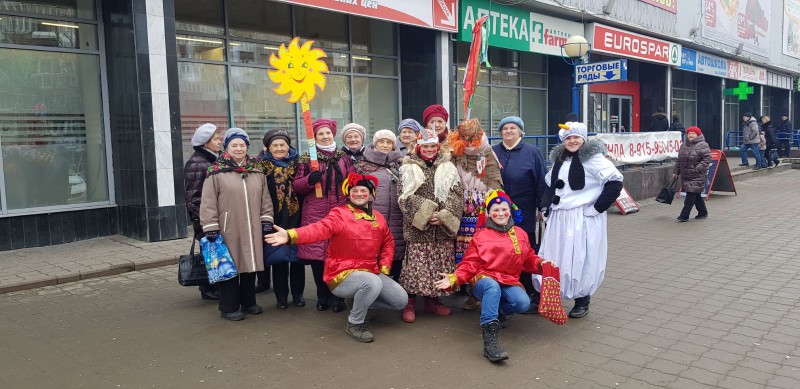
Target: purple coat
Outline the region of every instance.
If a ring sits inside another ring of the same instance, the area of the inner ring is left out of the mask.
[[[323,173],[321,185],[323,190],[323,198],[316,198],[314,185],[309,185],[308,178],[311,171],[308,153],[302,155],[298,161],[297,172],[292,185],[294,192],[303,198],[301,204],[301,221],[300,226],[305,226],[323,219],[331,209],[345,204],[346,198],[341,191],[342,181],[355,170],[350,157],[339,149],[334,153],[330,153],[317,149],[318,158],[320,169]],[[298,259],[324,261],[327,249],[328,240],[314,243],[298,245],[297,255]]]

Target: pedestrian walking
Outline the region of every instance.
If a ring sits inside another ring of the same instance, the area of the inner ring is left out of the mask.
[[[782,114],[781,118],[781,122],[776,129],[776,134],[780,134],[781,139],[777,142],[779,150],[779,156],[784,157],[789,157],[791,148],[792,137],[794,130],[790,121],[788,114]]]
[[[312,126],[315,138],[319,166],[319,170],[311,170],[309,153],[304,153],[298,160],[298,169],[292,184],[293,190],[303,199],[301,205],[301,226],[305,226],[321,220],[334,208],[345,204],[346,198],[341,192],[341,186],[348,174],[355,171],[350,157],[342,150],[337,148],[335,137],[337,130],[336,121],[324,118],[315,120]],[[323,311],[331,308],[335,312],[340,312],[345,309],[344,301],[332,295],[323,279],[325,255],[327,248],[327,241],[316,241],[312,243],[298,245],[298,257],[303,263],[311,266],[317,291],[317,299],[316,310]],[[317,198],[315,194],[315,187],[317,183],[321,184],[323,192],[322,198]]]
[[[405,256],[406,246],[403,236],[403,215],[398,202],[398,192],[399,168],[406,153],[395,149],[397,138],[391,130],[382,129],[374,133],[372,144],[366,147],[363,158],[357,162],[355,168],[358,173],[371,175],[376,177],[379,183],[375,190],[374,200],[372,204],[373,208],[382,214],[388,223],[394,242],[395,248],[391,275],[392,279],[399,282],[400,273],[402,268],[402,262]]]
[[[747,155],[747,151],[748,149],[752,150],[756,160],[756,164],[753,170],[758,170],[765,164],[759,151],[759,146],[760,141],[759,132],[759,127],[755,118],[751,113],[748,112],[742,115],[742,131],[743,143],[740,148],[741,156],[741,164],[738,166],[749,166],[749,161]]]
[[[544,178],[550,188],[543,199],[544,215],[546,219],[546,226],[539,253],[542,258],[552,258],[560,269],[560,276],[563,298],[575,299],[575,304],[568,317],[579,318],[588,314],[591,295],[595,293],[604,277],[608,249],[607,234],[607,210],[621,193],[623,176],[606,156],[608,148],[599,140],[587,140],[587,129],[583,123],[567,122],[558,133],[563,143],[555,148],[550,156],[553,166]],[[541,292],[541,277],[534,276],[534,286]]]
[[[194,152],[184,166],[185,201],[188,215],[193,227],[193,238],[199,241],[204,235],[200,219],[200,209],[203,185],[208,173],[208,169],[217,159],[222,148],[222,135],[215,125],[206,123],[197,128],[192,137],[191,142]],[[202,300],[217,300],[219,297],[217,285],[200,285],[199,289]]]
[[[300,203],[297,195],[292,188],[292,182],[297,172],[298,151],[291,145],[288,129],[276,128],[266,132],[262,140],[267,149],[258,156],[258,164],[266,177],[267,185],[273,204],[274,224],[286,229],[300,227]],[[288,309],[288,297],[291,291],[293,305],[300,307],[305,306],[304,292],[305,284],[305,270],[304,265],[298,262],[283,262],[272,266],[272,273],[274,292],[277,301],[276,305],[279,310]]]
[[[672,117],[672,123],[670,124],[669,131],[677,131],[681,133],[683,135],[687,132],[684,125],[681,121],[680,115],[676,112],[673,112]]]
[[[686,140],[681,146],[673,173],[673,178],[680,176],[682,191],[686,193],[683,209],[677,219],[680,222],[687,222],[693,208],[697,208],[698,213],[695,219],[705,219],[709,216],[702,194],[706,185],[707,174],[711,159],[710,147],[705,141],[701,129],[695,126],[687,128]]]
[[[425,297],[425,311],[441,315],[450,315],[452,311],[438,300],[438,292],[434,286],[439,273],[450,273],[455,269],[454,253],[454,244],[463,211],[463,190],[457,169],[450,159],[449,154],[441,152],[437,136],[433,129],[424,129],[420,133],[414,152],[406,156],[400,169],[400,195],[398,200],[403,214],[403,235],[406,242],[406,251],[400,283],[408,293],[407,305],[403,309],[402,320],[409,323],[416,321],[415,305],[417,294]]]
[[[351,300],[351,308],[345,330],[353,339],[362,342],[371,342],[375,339],[365,322],[368,309],[385,309],[400,310],[405,306],[407,296],[405,290],[389,277],[394,254],[394,242],[388,224],[381,213],[373,209],[371,197],[376,195],[375,189],[380,182],[373,176],[351,173],[342,185],[343,193],[347,198],[346,205],[335,207],[321,220],[296,229],[285,230],[280,227],[276,227],[277,232],[264,236],[265,243],[277,245],[289,243],[305,244],[317,241],[329,242],[325,260],[324,279],[334,295]]]
[[[272,200],[266,185],[266,179],[262,171],[257,167],[255,159],[246,154],[250,143],[249,136],[243,129],[231,128],[225,132],[224,143],[225,153],[208,169],[208,177],[203,186],[200,214],[200,219],[206,239],[213,242],[222,235],[238,272],[238,276],[227,281],[219,282],[219,309],[223,318],[235,321],[244,319],[244,313],[259,314],[263,312],[262,307],[256,304],[255,291],[255,272],[264,270],[262,234],[266,231],[271,231],[273,227],[273,215]]]
[[[761,167],[764,168],[768,168],[777,167],[780,161],[777,157],[777,151],[774,153],[776,158],[771,158],[771,154],[772,150],[776,150],[778,145],[776,139],[775,132],[770,117],[766,115],[761,117],[762,127],[765,142],[762,159],[763,163]]]
[[[531,302],[519,279],[519,273],[524,272],[541,274],[541,265],[543,261],[535,252],[531,246],[527,233],[514,224],[522,219],[520,211],[503,191],[498,190],[489,192],[482,207],[478,231],[470,242],[462,260],[452,274],[441,273],[435,285],[438,290],[446,290],[468,282],[473,286],[472,294],[481,301],[480,323],[483,333],[483,355],[493,363],[508,359],[508,354],[501,348],[498,337],[500,328],[504,328],[508,320],[513,314],[528,311]]]
[[[501,166],[501,173],[504,190],[521,211],[522,221],[514,224],[525,231],[530,238],[535,241],[536,226],[540,201],[546,190],[547,186],[544,179],[547,171],[547,166],[540,150],[536,147],[523,141],[524,123],[522,119],[516,116],[510,116],[501,120],[497,127],[502,137],[502,142],[492,147],[498,158]],[[523,272],[520,276],[520,281],[525,287],[526,291],[531,297],[531,313],[535,313],[539,300],[539,296],[532,283],[531,274]]]

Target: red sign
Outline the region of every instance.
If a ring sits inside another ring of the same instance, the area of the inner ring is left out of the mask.
[[[594,23],[592,49],[596,51],[610,53],[624,56],[652,61],[676,66],[680,65],[681,47],[677,44],[661,40]]]
[[[457,32],[457,0],[328,0],[276,0],[295,5],[302,5],[393,22],[452,32]]]
[[[639,0],[641,1],[655,6],[668,11],[674,14],[677,14],[677,0]]]

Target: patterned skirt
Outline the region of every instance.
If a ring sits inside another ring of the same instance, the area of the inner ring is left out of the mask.
[[[465,252],[472,238],[476,231],[477,218],[483,205],[485,198],[485,193],[475,190],[466,190],[464,196],[464,208],[459,229],[457,235],[455,254],[456,263],[460,263]]]
[[[438,273],[451,273],[455,271],[454,252],[454,242],[449,240],[429,242],[407,242],[405,259],[400,278],[400,283],[409,294],[419,294],[423,296],[436,296],[440,293],[434,288],[434,282],[441,278]]]

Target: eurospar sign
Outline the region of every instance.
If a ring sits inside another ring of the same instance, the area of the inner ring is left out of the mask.
[[[295,5],[302,5],[377,19],[451,32],[457,32],[457,0],[316,0],[277,0]]]
[[[490,46],[525,52],[538,53],[561,56],[561,47],[571,35],[583,35],[583,26],[579,23],[536,14],[524,9],[500,4],[486,0],[460,0],[460,11],[458,40],[464,42],[472,42],[472,30],[477,20],[484,16],[488,16],[487,26],[488,32],[488,42]]]
[[[590,30],[592,33],[590,39],[593,51],[606,53],[674,66],[680,66],[682,50],[681,45],[607,26],[595,23]]]

